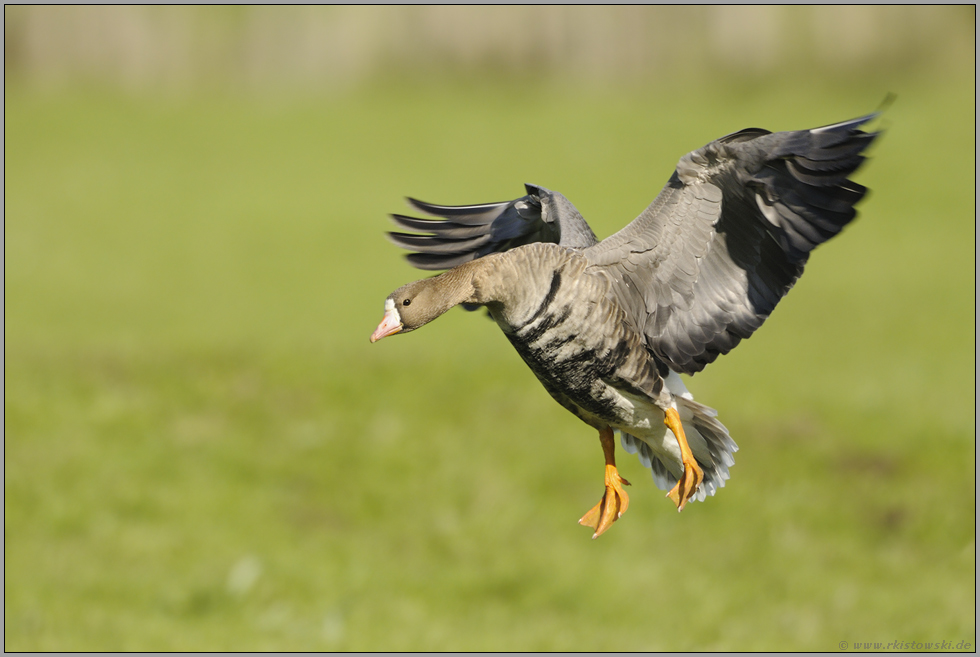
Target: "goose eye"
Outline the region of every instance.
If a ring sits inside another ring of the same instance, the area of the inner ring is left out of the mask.
[[[411,303],[411,299],[406,298],[403,302],[403,306],[409,306]]]

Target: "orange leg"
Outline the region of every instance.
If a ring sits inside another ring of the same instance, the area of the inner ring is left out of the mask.
[[[665,413],[665,423],[672,432],[679,443],[684,471],[680,479],[673,489],[666,494],[677,506],[678,511],[682,510],[701,484],[703,479],[703,472],[697,463],[689,447],[678,413],[675,409],[667,409]]]
[[[622,486],[631,484],[620,476],[616,467],[614,454],[615,446],[612,427],[607,427],[600,431],[600,440],[605,459],[605,493],[600,502],[589,511],[579,520],[579,524],[595,529],[593,539],[605,532],[628,508],[629,498]]]

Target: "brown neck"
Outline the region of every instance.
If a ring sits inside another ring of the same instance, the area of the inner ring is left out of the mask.
[[[434,284],[438,286],[451,304],[451,306],[466,302],[473,303],[487,303],[495,300],[486,284],[487,276],[499,254],[492,254],[460,265],[448,271],[433,279]]]

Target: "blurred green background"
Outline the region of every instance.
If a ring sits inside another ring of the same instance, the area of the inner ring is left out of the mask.
[[[374,7],[366,8],[5,7],[4,370],[5,650],[835,650],[846,642],[968,641],[975,645],[975,11],[973,7],[531,8]],[[512,199],[528,181],[564,192],[603,238],[626,224],[657,194],[682,154],[741,127],[801,130],[876,110],[889,92],[898,96],[883,118],[886,133],[857,179],[872,189],[852,227],[815,253],[802,280],[756,336],[688,382],[698,399],[716,408],[741,448],[729,483],[717,496],[677,514],[635,458],[620,452],[621,470],[633,483],[629,513],[597,542],[575,522],[602,494],[602,456],[595,433],[552,401],[490,321],[458,310],[413,335],[368,344],[389,291],[420,276],[382,236],[406,194],[445,205]]]

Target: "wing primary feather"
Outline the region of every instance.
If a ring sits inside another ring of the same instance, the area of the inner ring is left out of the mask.
[[[448,221],[421,219],[399,215],[391,215],[391,218],[396,225],[403,229],[421,232],[426,232],[443,237],[462,239],[487,234],[490,230],[489,224],[464,225]]]
[[[449,206],[432,204],[409,197],[405,200],[411,205],[420,211],[433,216],[444,217],[449,217],[465,215],[482,214],[494,210],[512,203],[507,201],[501,202],[488,203],[456,206]]]

